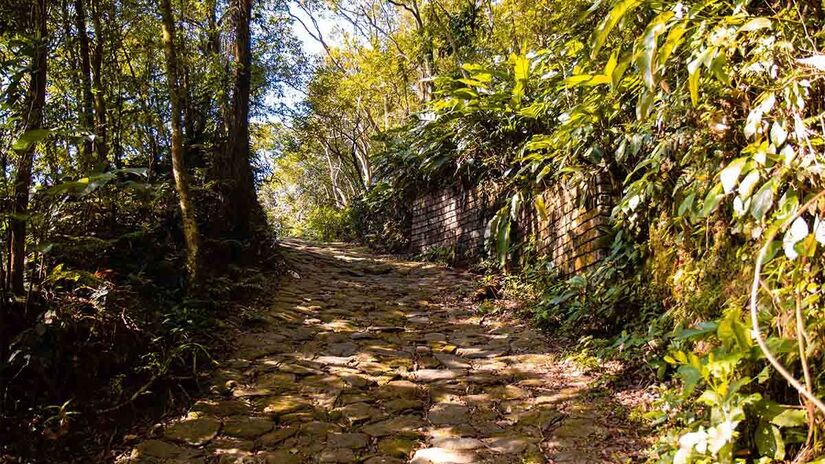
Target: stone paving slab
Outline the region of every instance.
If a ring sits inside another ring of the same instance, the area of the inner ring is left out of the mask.
[[[262,317],[267,321],[264,327],[238,338],[236,355],[215,372],[211,396],[198,399],[187,415],[167,425],[159,436],[140,442],[119,463],[283,464],[298,463],[522,463],[605,462],[592,446],[602,430],[583,402],[575,399],[586,389],[586,381],[558,390],[558,367],[545,338],[519,320],[481,321],[469,299],[474,289],[473,275],[430,264],[381,259],[348,245],[315,245],[298,241],[284,241],[284,254],[294,270]],[[568,419],[569,402],[576,402],[579,410]]]

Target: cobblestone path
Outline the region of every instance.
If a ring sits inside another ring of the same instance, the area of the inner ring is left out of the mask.
[[[211,395],[198,400],[185,417],[166,425],[155,437],[138,443],[120,462],[133,463],[369,463],[559,463],[616,462],[611,435],[624,433],[601,423],[601,416],[584,396],[590,379],[558,364],[542,335],[523,322],[480,317],[469,298],[474,288],[473,276],[431,264],[379,259],[361,249],[346,245],[318,245],[287,240],[284,253],[294,272],[286,277],[260,328],[237,339],[236,352],[213,374]]]

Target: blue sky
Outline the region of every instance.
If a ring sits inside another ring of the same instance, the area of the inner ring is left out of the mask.
[[[306,52],[317,56],[323,55],[324,51],[322,45],[308,34],[302,25],[295,21],[292,26],[294,33],[301,41]],[[315,18],[327,43],[333,45],[338,43],[338,36],[335,22],[326,15],[322,16],[316,14]],[[302,19],[307,26],[311,28],[313,27],[310,20],[307,16],[301,9],[294,6],[290,6],[291,13]]]
[[[325,41],[329,45],[334,46],[339,44],[342,30],[347,30],[348,24],[343,25],[334,21],[328,13],[324,15],[316,15],[315,18]],[[322,44],[312,37],[300,23],[293,21],[292,29],[296,37],[301,41],[304,51],[308,54],[318,57],[323,57],[325,53]],[[294,89],[286,87],[284,96],[281,102],[289,106],[292,106],[302,100],[304,94]],[[304,11],[294,5],[290,5],[290,10],[292,14],[300,18],[311,30],[314,26]],[[282,120],[281,115],[266,115],[261,118],[263,120]],[[274,103],[278,97],[269,94],[266,98],[269,103]]]

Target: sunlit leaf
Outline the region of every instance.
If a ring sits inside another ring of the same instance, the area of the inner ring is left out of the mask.
[[[780,427],[796,427],[804,425],[807,423],[807,412],[803,409],[787,409],[771,419],[771,423]]]
[[[604,75],[611,76],[613,72],[616,68],[618,61],[618,52],[614,51],[611,55],[606,64],[604,70]]]
[[[740,157],[731,162],[728,166],[721,171],[720,176],[721,183],[724,191],[727,194],[732,192],[736,186],[741,172],[747,161],[747,157]]]
[[[816,54],[806,58],[798,59],[797,61],[802,64],[813,67],[821,71],[825,71],[825,54]]]
[[[590,74],[583,74],[581,75],[577,75],[571,76],[565,79],[565,85],[569,87],[573,87],[580,84],[590,81],[594,76]]]
[[[541,193],[535,196],[534,205],[539,216],[542,220],[547,220],[548,215],[547,212],[544,197]]]
[[[511,218],[513,221],[517,221],[521,210],[522,197],[522,193],[519,192],[512,196],[511,200],[510,213]]]
[[[740,183],[739,185],[738,192],[741,197],[744,200],[749,198],[754,188],[760,179],[760,175],[758,170],[755,169],[750,171]]]
[[[627,70],[631,63],[632,53],[627,53],[621,57],[618,61],[616,66],[610,74],[611,82],[612,87],[615,88],[619,85],[626,70]]]
[[[47,129],[33,129],[25,132],[12,144],[11,148],[16,151],[25,151],[33,145],[41,141],[51,134],[51,131]]]
[[[771,127],[770,134],[771,140],[776,147],[782,146],[785,142],[787,138],[788,132],[784,128],[782,124],[778,121],[774,121]]]
[[[746,32],[760,30],[758,29],[770,28],[772,24],[771,20],[767,18],[763,17],[758,17],[750,20],[742,26],[739,30],[741,32]]]
[[[817,242],[821,244],[825,245],[825,221],[822,221],[818,215],[815,220],[814,227],[814,235]]]
[[[656,85],[657,64],[654,59],[656,53],[658,36],[665,31],[667,21],[675,15],[672,11],[662,13],[652,20],[646,29],[642,39],[643,48],[639,53],[636,62],[641,72],[643,81],[651,92]]]
[[[761,124],[763,114],[761,110],[753,109],[749,113],[746,119],[746,123],[744,129],[744,134],[746,138],[752,138],[757,132]]]
[[[526,56],[522,55],[514,55],[514,76],[517,81],[523,81],[529,79],[530,67],[530,61]]]
[[[639,0],[620,0],[600,23],[596,28],[591,38],[591,51],[590,55],[594,60],[603,45],[607,37],[612,30],[626,14],[638,6],[642,2]]]
[[[796,258],[798,254],[794,247],[808,235],[809,231],[807,222],[802,217],[798,217],[792,224],[790,228],[786,232],[783,238],[783,249],[787,257],[792,260]]]
[[[685,23],[683,22],[679,22],[670,28],[664,42],[661,46],[657,60],[660,65],[664,65],[673,52],[678,48],[681,43],[686,30]]]
[[[772,181],[768,181],[759,189],[753,198],[751,206],[751,214],[757,221],[761,221],[764,219],[765,215],[772,205],[774,200],[774,185]]]
[[[693,106],[698,105],[699,96],[698,92],[699,80],[701,71],[700,70],[700,66],[701,62],[697,59],[690,62],[688,66],[689,77],[688,78],[688,84],[691,101]]]

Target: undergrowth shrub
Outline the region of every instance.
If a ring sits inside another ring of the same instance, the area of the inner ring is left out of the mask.
[[[374,248],[394,252],[404,252],[408,251],[411,222],[411,197],[402,189],[397,189],[384,182],[376,185],[361,198],[355,201],[350,210],[350,221],[356,240]]]
[[[198,375],[213,364],[213,353],[226,347],[218,335],[236,319],[229,301],[265,292],[268,287],[266,273],[239,266],[228,266],[208,276],[202,294],[188,295],[185,288],[183,239],[174,194],[165,182],[149,183],[139,172],[112,172],[96,183],[66,183],[37,192],[33,200],[35,211],[46,211],[30,218],[36,249],[28,297],[25,301],[6,301],[9,326],[3,328],[10,337],[8,362],[1,365],[5,380],[5,406],[0,434],[0,461],[6,453],[15,456],[68,456],[98,452],[110,445],[111,430],[120,423],[155,417],[186,402],[185,391],[197,388]],[[25,428],[11,426],[26,423]]]
[[[330,207],[317,207],[308,211],[305,221],[294,230],[292,230],[290,235],[324,241],[340,240],[348,238],[351,234],[348,211]]]

